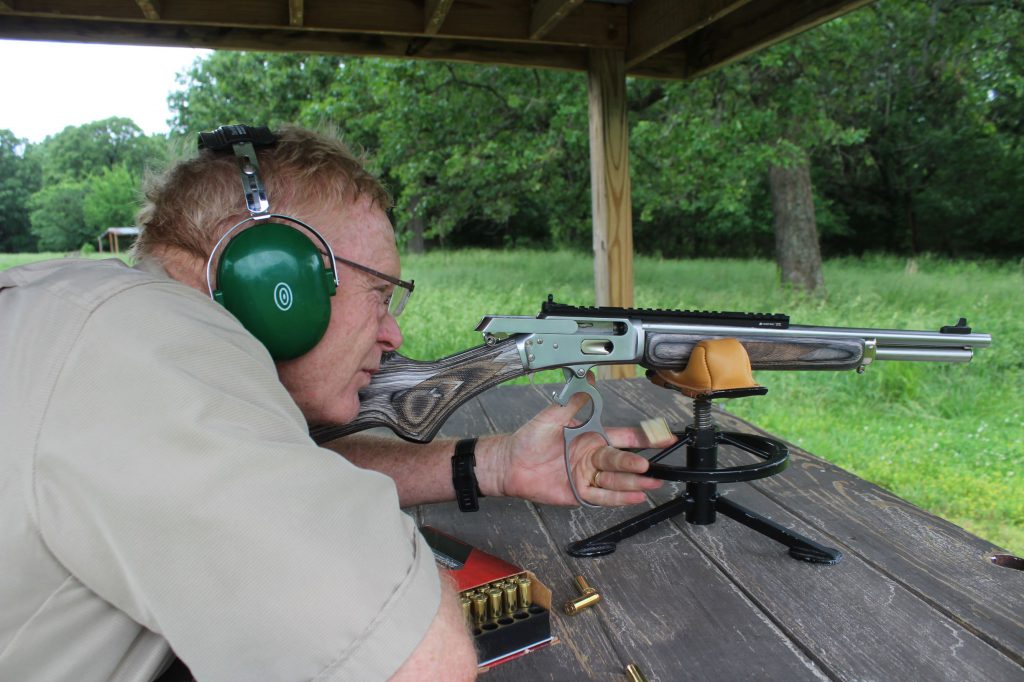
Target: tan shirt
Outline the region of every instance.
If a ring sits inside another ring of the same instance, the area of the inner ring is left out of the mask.
[[[278,380],[270,355],[228,312],[185,285],[111,261],[54,261],[0,271],[0,680],[150,680],[168,663],[171,647],[199,680],[375,680],[390,676],[420,642],[439,605],[439,581],[432,555],[410,518],[399,510],[394,483],[311,443],[301,413]]]

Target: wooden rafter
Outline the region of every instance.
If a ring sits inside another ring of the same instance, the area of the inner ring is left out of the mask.
[[[534,7],[530,19],[529,39],[534,40],[542,38],[548,33],[571,12],[582,3],[582,0],[540,0]]]
[[[135,0],[143,15],[148,20],[155,21],[160,19],[160,0]]]
[[[424,7],[424,27],[423,32],[428,35],[437,35],[447,16],[452,6],[453,0],[427,0]]]
[[[765,3],[750,3],[648,59],[631,70],[632,75],[672,79],[691,79],[739,60],[755,51],[779,42],[859,7],[869,4],[874,0],[789,0],[783,8],[768,13]]]
[[[629,44],[626,51],[626,68],[628,69],[743,6],[752,0],[699,0],[680,4],[677,0],[648,0],[630,5],[629,25],[630,29]]]
[[[296,28],[304,26],[304,21],[305,5],[304,0],[288,0],[289,12],[289,25]]]
[[[0,38],[179,46],[268,51],[315,52],[515,65],[586,71],[588,49],[622,52],[627,76],[690,79],[865,4],[872,0],[635,0],[631,2],[584,0],[361,0],[357,2],[251,0],[0,0]]]

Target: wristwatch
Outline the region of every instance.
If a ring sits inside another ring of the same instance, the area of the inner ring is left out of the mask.
[[[475,474],[475,448],[478,438],[467,438],[457,442],[452,460],[452,480],[456,498],[460,511],[465,512],[474,512],[479,510],[478,498],[483,496],[480,490]]]

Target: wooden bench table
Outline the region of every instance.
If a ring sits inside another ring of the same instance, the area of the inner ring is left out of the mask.
[[[479,513],[462,514],[454,504],[425,505],[412,510],[420,524],[429,524],[533,572],[553,590],[553,630],[560,642],[484,673],[484,680],[623,680],[626,664],[633,663],[651,680],[1024,680],[1024,571],[995,564],[991,559],[1000,549],[808,453],[790,445],[792,464],[779,475],[751,482],[720,485],[718,492],[805,536],[842,551],[845,557],[836,565],[810,564],[790,558],[783,546],[719,514],[713,525],[691,525],[680,515],[621,542],[613,555],[575,559],[564,551],[568,543],[589,536],[646,510],[647,505],[624,509],[580,509],[539,506],[517,500],[483,498]],[[550,387],[522,385],[495,388],[463,406],[445,425],[444,436],[480,435],[514,430],[549,402]],[[691,401],[642,379],[601,381],[606,425],[629,425],[662,414],[675,431],[691,423]],[[558,607],[576,594],[573,577],[580,574],[602,594],[602,602],[574,616],[565,616]],[[725,430],[768,434],[714,406],[715,421]],[[652,506],[680,494],[686,484],[668,482],[651,496]]]

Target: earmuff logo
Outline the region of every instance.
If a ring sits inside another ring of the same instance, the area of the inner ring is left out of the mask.
[[[293,301],[293,294],[291,289],[288,284],[284,282],[280,282],[275,286],[274,293],[274,302],[278,309],[282,311],[287,311],[291,308]]]

